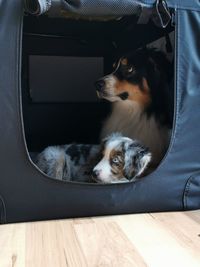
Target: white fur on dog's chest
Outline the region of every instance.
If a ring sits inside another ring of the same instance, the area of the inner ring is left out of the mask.
[[[162,159],[165,153],[168,146],[169,140],[169,135],[168,130],[165,126],[164,128],[158,125],[156,121],[154,116],[148,117],[146,113],[143,112],[139,104],[128,100],[126,101],[121,101],[113,103],[113,109],[111,114],[105,123],[102,132],[101,137],[104,137],[113,132],[119,132],[126,136],[130,138],[139,140],[143,144],[149,148],[153,155],[153,163],[156,164]]]

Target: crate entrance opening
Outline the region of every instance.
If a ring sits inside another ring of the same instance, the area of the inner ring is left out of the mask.
[[[171,25],[166,29],[157,28],[151,21],[146,25],[138,25],[135,16],[126,16],[116,20],[100,21],[91,21],[56,18],[50,18],[43,16],[36,18],[27,15],[24,19],[23,46],[22,91],[24,126],[27,146],[33,162],[45,173],[50,177],[64,181],[103,183],[135,181],[139,177],[146,175],[157,167],[167,150],[169,143],[173,117],[173,63],[174,33]]]

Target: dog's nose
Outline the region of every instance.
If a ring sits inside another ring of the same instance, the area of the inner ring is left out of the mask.
[[[97,91],[101,91],[105,86],[105,82],[102,78],[101,80],[99,80],[95,82],[95,86]]]
[[[93,170],[92,174],[93,178],[97,179],[99,177],[100,171],[96,170]]]

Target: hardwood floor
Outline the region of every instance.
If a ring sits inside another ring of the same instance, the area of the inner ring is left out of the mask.
[[[106,267],[114,266],[119,267],[141,267],[145,266],[156,267],[200,267],[200,209],[199,211],[183,212],[145,214],[103,217],[39,222],[4,225],[0,225],[0,267],[63,267],[67,266],[80,267],[84,266],[95,267],[97,266]]]

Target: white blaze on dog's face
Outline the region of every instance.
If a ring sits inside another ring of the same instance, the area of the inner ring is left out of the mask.
[[[106,138],[103,142],[102,157],[101,161],[97,164],[93,170],[93,178],[96,182],[105,183],[111,183],[129,181],[133,180],[137,177],[140,176],[147,166],[151,159],[151,155],[147,148],[145,148],[140,144],[136,141],[126,137],[124,137],[120,134],[113,134]]]

